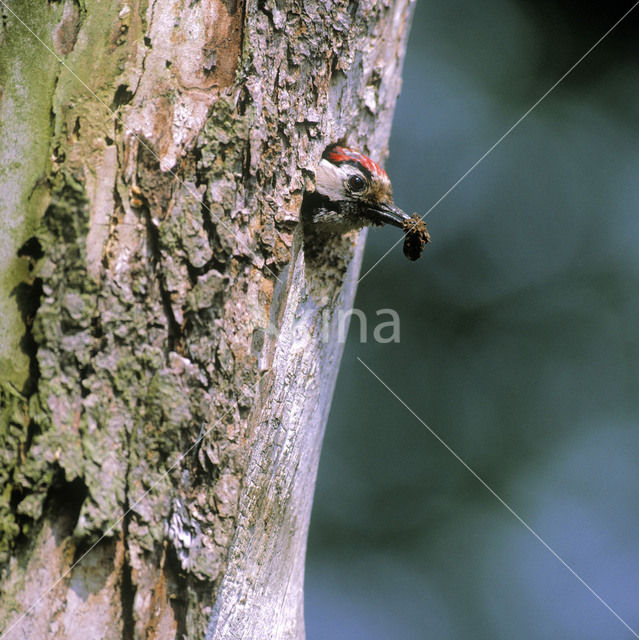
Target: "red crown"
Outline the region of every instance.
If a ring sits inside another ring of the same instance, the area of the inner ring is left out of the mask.
[[[372,174],[376,174],[388,178],[387,174],[379,165],[369,158],[359,152],[346,147],[338,146],[333,146],[327,155],[327,159],[336,164],[346,162],[358,164],[365,168]]]

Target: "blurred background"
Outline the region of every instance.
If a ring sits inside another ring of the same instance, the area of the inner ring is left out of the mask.
[[[306,582],[307,640],[377,639],[622,639],[634,636],[355,359],[359,356],[591,586],[634,629],[639,632],[639,149],[639,6],[426,218],[433,241],[416,264],[405,260],[400,245],[360,283],[355,306],[368,315],[368,341],[361,344],[358,322],[353,318],[327,429],[310,532]],[[630,8],[634,2],[486,0],[482,3],[418,0],[386,167],[394,184],[396,203],[408,212],[425,212]],[[375,344],[376,310],[394,308],[402,320],[400,343]],[[363,274],[401,237],[387,227],[369,232]]]

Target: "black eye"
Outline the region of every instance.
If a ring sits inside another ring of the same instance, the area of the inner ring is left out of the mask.
[[[348,186],[352,192],[359,192],[363,191],[366,186],[366,181],[361,176],[357,175],[351,175],[348,180]]]

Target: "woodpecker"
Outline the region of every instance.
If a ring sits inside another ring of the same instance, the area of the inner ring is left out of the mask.
[[[411,217],[394,204],[391,183],[387,174],[378,164],[358,151],[334,143],[326,149],[316,171],[315,192],[306,196],[308,215],[316,229],[330,232],[341,233],[373,225],[379,226],[389,224],[402,229],[406,233],[405,244],[405,255],[414,260],[421,254],[424,244],[431,240],[424,224],[416,214]],[[410,241],[412,248],[410,255],[406,250],[406,243]],[[419,252],[414,248],[420,246]]]

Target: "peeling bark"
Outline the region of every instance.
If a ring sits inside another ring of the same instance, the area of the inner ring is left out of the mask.
[[[5,638],[247,638],[303,639],[303,573],[306,538],[321,442],[342,349],[337,338],[338,311],[351,308],[364,239],[354,233],[314,249],[298,221],[302,197],[325,146],[340,139],[381,160],[385,155],[413,1],[348,3],[209,0],[164,2],[68,1],[27,7],[15,1],[2,13],[0,79],[3,141],[19,140],[29,154],[0,173],[5,194],[0,220],[10,251],[0,256],[6,275],[0,302],[20,323],[2,357],[10,359],[23,343],[25,365],[5,371],[0,381],[0,427],[4,439],[0,475],[6,490],[0,498],[1,624]],[[63,63],[30,36],[16,16],[32,27]],[[30,99],[27,122],[19,106]]]

